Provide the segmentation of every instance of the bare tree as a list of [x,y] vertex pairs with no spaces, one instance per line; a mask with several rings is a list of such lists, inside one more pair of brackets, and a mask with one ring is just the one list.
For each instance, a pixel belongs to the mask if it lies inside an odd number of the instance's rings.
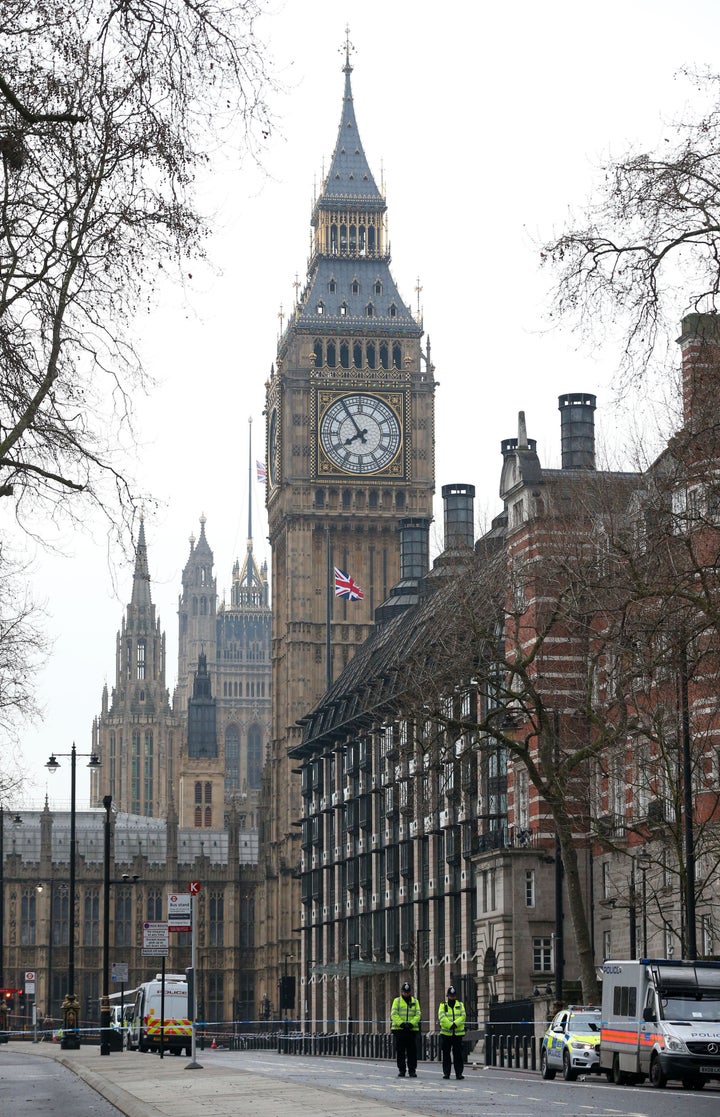
[[[134,395],[146,387],[147,377],[133,342],[137,316],[150,311],[161,284],[186,277],[193,258],[202,255],[207,226],[193,195],[195,180],[222,142],[256,155],[270,128],[264,95],[268,82],[262,45],[254,29],[263,0],[80,0],[71,6],[58,0],[0,0],[0,426],[0,508],[43,542],[50,522],[60,515],[83,522],[91,506],[104,512],[110,534],[124,547],[137,496],[128,470]],[[28,603],[22,591],[18,597],[0,596],[0,691],[5,709],[32,711],[32,691],[24,651],[32,650],[36,632],[28,626]],[[8,586],[4,552],[0,552],[0,582]]]
[[80,493],[109,511],[111,522],[132,500],[119,449],[132,416],[132,394],[146,382],[133,342],[133,322],[137,313],[151,305],[159,280],[175,270],[180,276],[189,259],[201,252],[206,227],[192,197],[195,177],[223,138],[250,148],[269,128],[263,95],[266,79],[262,48],[253,29],[260,0],[184,0],[82,1],[69,7],[57,0],[38,5],[27,0],[1,0],[3,34],[0,46],[0,149],[3,173],[0,209],[0,496],[13,502],[17,515],[54,514],[60,502],[72,514],[67,498]]
[[717,310],[720,285],[720,74],[685,75],[693,79],[710,108],[691,119],[669,126],[660,152],[631,152],[604,167],[590,204],[542,249],[541,259],[556,267],[558,278],[552,311],[593,335],[607,337],[608,325],[619,323],[625,339],[624,375],[630,379],[642,376],[656,350],[660,355],[673,334],[679,306],[701,311]]

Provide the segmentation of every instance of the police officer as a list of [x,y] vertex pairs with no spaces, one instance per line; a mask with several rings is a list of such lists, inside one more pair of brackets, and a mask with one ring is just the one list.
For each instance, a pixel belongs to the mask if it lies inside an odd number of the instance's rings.
[[457,999],[455,988],[448,987],[446,1000],[439,1005],[438,1017],[441,1034],[441,1043],[443,1074],[444,1079],[450,1079],[451,1063],[454,1068],[456,1079],[460,1080],[464,1079],[463,1070],[463,1037],[465,1033],[466,1012],[463,1003]]
[[391,1008],[391,1029],[396,1041],[396,1055],[399,1077],[405,1077],[406,1071],[412,1079],[416,1077],[417,1055],[417,1037],[420,1029],[421,1013],[419,1002],[412,994],[411,985],[406,981],[402,986],[401,995],[394,999]]

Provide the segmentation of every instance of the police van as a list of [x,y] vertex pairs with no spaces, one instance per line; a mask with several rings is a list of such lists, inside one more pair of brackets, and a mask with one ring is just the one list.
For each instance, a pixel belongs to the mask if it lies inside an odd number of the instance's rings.
[[616,1084],[641,1082],[648,1078],[653,1086],[663,1088],[669,1079],[678,1080],[688,1089],[701,1089],[709,1079],[720,1079],[720,962],[680,961],[661,959],[643,959],[624,961],[606,961],[602,968],[602,1021],[600,1047],[601,1070]]
[[184,974],[166,974],[164,982],[164,997],[162,975],[157,973],[155,979],[143,983],[136,988],[134,1001],[127,1014],[127,1045],[130,1050],[149,1051],[164,1051],[179,1055],[184,1050],[189,1057],[192,1052],[192,1028],[188,1006],[188,984]]

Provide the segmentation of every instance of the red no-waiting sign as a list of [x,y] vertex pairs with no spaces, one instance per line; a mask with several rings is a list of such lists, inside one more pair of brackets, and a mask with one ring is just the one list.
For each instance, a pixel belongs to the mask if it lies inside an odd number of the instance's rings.
[[201,890],[201,882],[197,881],[191,881],[188,886],[188,890],[191,895],[198,895]]

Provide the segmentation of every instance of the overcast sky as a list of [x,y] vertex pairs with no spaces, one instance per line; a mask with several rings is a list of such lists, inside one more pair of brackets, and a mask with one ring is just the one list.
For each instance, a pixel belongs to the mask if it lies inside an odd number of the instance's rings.
[[[549,277],[539,266],[539,248],[590,195],[603,163],[632,145],[650,149],[667,134],[664,122],[692,103],[692,89],[676,72],[684,65],[703,66],[720,40],[720,5],[714,0],[605,0],[603,4],[525,0],[504,4],[450,0],[365,0],[362,4],[322,0],[279,0],[261,28],[281,90],[272,101],[278,124],[264,153],[264,172],[234,158],[219,161],[203,190],[203,204],[213,215],[215,235],[207,247],[212,268],[195,268],[184,292],[171,291],[141,326],[146,363],[159,385],[138,406],[141,432],[136,471],[158,502],[146,521],[152,596],[168,639],[168,687],[174,686],[177,660],[177,605],[181,571],[204,513],[221,597],[229,589],[233,560],[246,552],[248,417],[253,417],[254,458],[264,457],[264,385],[275,356],[281,309],[293,306],[295,277],[304,280],[308,258],[311,202],[334,146],[341,112],[343,50],[346,23],[354,46],[352,83],[359,130],[376,181],[385,180],[393,273],[406,303],[422,307],[436,371],[436,550],[442,521],[439,491],[449,481],[476,484],[478,527],[499,511],[500,439],[515,435],[520,408],[545,464],[560,465],[558,395],[571,390],[596,392],[598,436],[621,452],[627,408],[614,405],[612,382],[618,355],[611,347],[587,347],[547,319]],[[36,594],[47,606],[46,628],[54,651],[39,684],[46,721],[22,735],[28,778],[25,806],[41,804],[47,789],[58,808],[69,798],[68,762],[51,781],[43,767],[50,752],[90,751],[92,718],[100,711],[102,686],[114,684],[115,640],[131,590],[132,566],[116,568],[117,594],[108,567],[104,531],[64,535],[64,556],[36,557]],[[262,488],[253,485],[255,555],[269,558]],[[78,806],[87,806],[88,780],[79,768]]]

